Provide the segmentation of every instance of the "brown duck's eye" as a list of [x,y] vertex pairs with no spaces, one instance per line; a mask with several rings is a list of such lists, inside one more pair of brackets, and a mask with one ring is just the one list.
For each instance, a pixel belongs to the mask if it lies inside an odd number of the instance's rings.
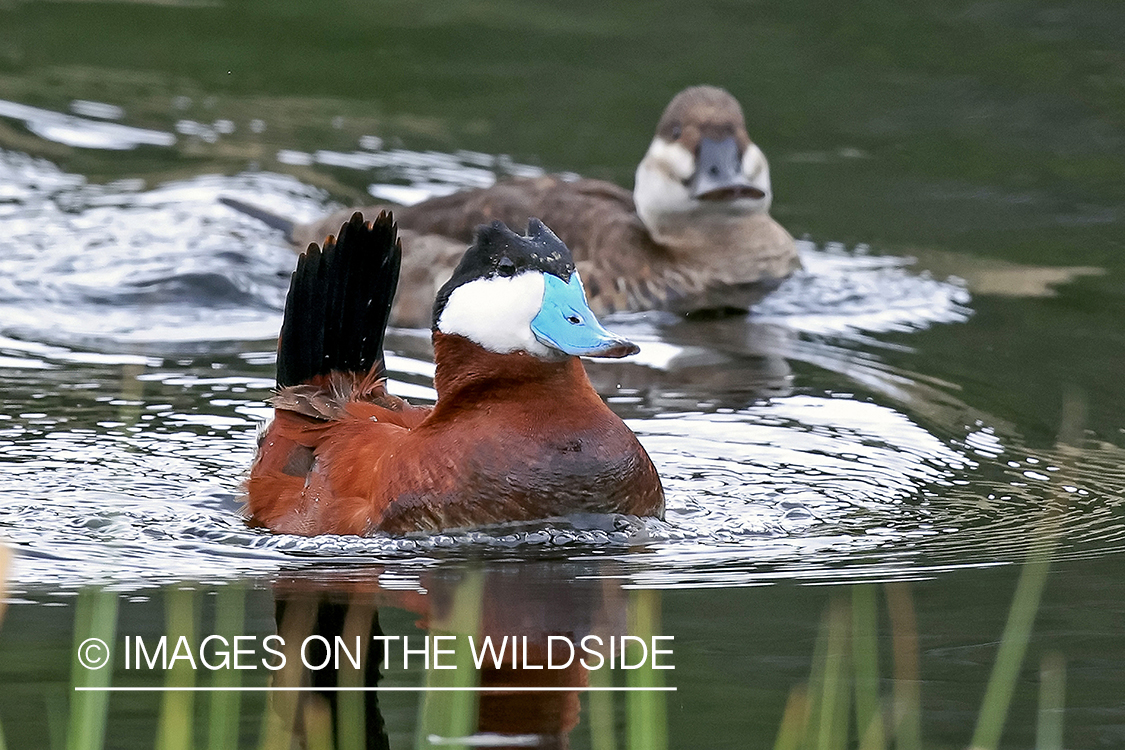
[[516,271],[515,263],[509,257],[502,257],[497,264],[497,273],[501,276],[506,277],[510,277],[514,275]]
[[673,140],[678,140],[682,134],[682,129],[681,125],[677,123],[672,126],[671,133]]

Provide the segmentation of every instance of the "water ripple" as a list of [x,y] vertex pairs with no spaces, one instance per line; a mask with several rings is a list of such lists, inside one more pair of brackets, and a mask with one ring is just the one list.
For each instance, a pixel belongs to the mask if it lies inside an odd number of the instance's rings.
[[[1125,479],[1121,449],[1103,444],[1022,454],[1012,448],[980,455],[981,430],[975,426],[959,439],[940,440],[893,409],[870,402],[802,395],[775,399],[737,411],[668,414],[629,420],[661,471],[669,498],[665,521],[596,516],[425,536],[305,538],[271,534],[246,527],[240,515],[240,483],[252,457],[256,427],[269,411],[259,401],[268,393],[269,380],[251,372],[205,377],[202,371],[157,369],[144,374],[134,399],[90,394],[77,398],[71,416],[26,411],[0,424],[0,462],[4,463],[0,533],[17,547],[16,589],[76,587],[93,581],[129,588],[176,581],[271,575],[296,566],[383,562],[405,571],[473,556],[615,558],[621,575],[635,582],[669,587],[750,585],[783,577],[816,579],[932,575],[938,569],[1019,561],[1042,532],[1045,507],[1063,519],[1059,555],[1069,558],[1120,551],[1125,541],[1120,505]],[[117,419],[107,419],[103,404],[116,409]]]
[[[295,567],[387,562],[409,580],[412,570],[481,554],[510,560],[537,556],[610,559],[629,581],[666,587],[751,585],[781,578],[921,577],[952,567],[1018,562],[1041,535],[1061,526],[1060,557],[1105,555],[1125,548],[1123,455],[1115,445],[1090,441],[1077,448],[1027,448],[1014,429],[961,403],[942,382],[886,366],[879,356],[889,347],[877,334],[963,321],[969,313],[962,284],[912,273],[905,259],[802,245],[805,269],[743,319],[693,323],[648,316],[617,321],[643,343],[648,359],[590,367],[593,382],[636,431],[661,471],[669,498],[664,521],[598,516],[425,536],[304,539],[247,528],[240,513],[241,487],[273,382],[273,347],[293,256],[274,233],[214,202],[219,193],[247,193],[294,216],[312,217],[329,207],[323,194],[290,178],[260,173],[191,179],[151,189],[137,181],[97,186],[36,159],[0,151],[0,491],[0,534],[18,548],[14,589],[72,588],[96,581],[130,589],[174,581],[277,575]],[[391,390],[431,401],[433,367],[424,337],[395,334]],[[411,167],[449,183],[451,163],[496,171],[488,155],[412,155]],[[797,361],[831,375],[834,391],[795,388]]]

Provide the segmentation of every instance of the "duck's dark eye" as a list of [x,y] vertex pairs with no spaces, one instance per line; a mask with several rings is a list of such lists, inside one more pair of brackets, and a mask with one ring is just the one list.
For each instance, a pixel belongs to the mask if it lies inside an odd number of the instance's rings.
[[682,133],[682,129],[680,124],[674,124],[671,129],[671,133],[673,140],[678,140]]
[[581,319],[577,316],[572,315],[565,318],[569,323],[573,325],[577,325],[581,323]]
[[514,275],[516,271],[516,265],[509,257],[502,257],[497,264],[497,274],[504,277],[510,277]]

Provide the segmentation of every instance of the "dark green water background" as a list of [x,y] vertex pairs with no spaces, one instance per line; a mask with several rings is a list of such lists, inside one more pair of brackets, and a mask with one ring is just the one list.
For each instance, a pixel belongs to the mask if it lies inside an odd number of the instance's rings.
[[[1080,386],[1100,405],[1090,416],[1111,433],[1123,406],[1117,375],[1122,349],[1122,208],[1125,198],[1125,59],[1121,41],[1125,12],[1118,3],[923,3],[862,2],[838,8],[830,3],[567,3],[184,3],[14,3],[0,8],[0,97],[62,111],[76,98],[124,105],[130,124],[167,130],[181,116],[205,122],[227,117],[241,128],[218,145],[182,138],[172,159],[166,150],[107,153],[36,142],[8,123],[0,124],[0,144],[50,157],[63,168],[101,181],[140,176],[156,181],[187,174],[242,170],[250,161],[329,188],[338,201],[363,200],[365,180],[349,170],[295,169],[273,161],[278,148],[351,150],[358,135],[374,133],[415,150],[472,149],[629,185],[659,112],[677,89],[703,81],[725,86],[742,101],[752,135],[773,161],[775,215],[793,234],[904,253],[951,252],[1032,264],[1100,267],[1108,273],[1061,289],[1059,296],[1008,313],[1002,323],[982,310],[980,326],[941,330],[920,352],[927,372],[964,385],[976,406],[998,406],[1044,439],[1052,435],[1063,382]],[[245,127],[255,117],[269,124],[256,136]]]
[[[288,173],[344,202],[363,200],[370,178],[353,170],[280,163],[278,149],[350,151],[364,134],[416,151],[468,149],[629,185],[661,109],[680,87],[703,82],[722,85],[741,100],[752,136],[770,158],[775,195],[773,215],[798,238],[871,246],[877,253],[916,256],[922,268],[972,279],[977,267],[1081,267],[1090,270],[1040,296],[974,292],[969,322],[883,336],[887,364],[945,385],[977,413],[987,414],[1028,450],[1050,450],[1058,438],[1066,393],[1085,407],[1076,443],[1098,449],[1093,471],[1112,522],[1077,555],[1053,567],[1016,691],[1004,747],[1033,747],[1039,658],[1055,650],[1067,659],[1066,748],[1125,747],[1125,564],[1119,541],[1125,518],[1125,387],[1125,5],[1119,2],[642,2],[258,2],[0,2],[0,99],[63,112],[78,98],[120,105],[127,124],[171,132],[177,121],[231,120],[236,130],[215,142],[184,135],[173,148],[112,151],[73,148],[36,137],[14,119],[0,119],[0,148],[41,156],[96,183],[139,177],[151,185],[199,174],[235,174],[251,168]],[[676,636],[677,662],[667,709],[668,745],[680,748],[772,747],[790,687],[806,680],[823,609],[844,586],[809,586],[779,578],[770,587],[671,589],[662,593],[663,631]],[[923,747],[967,746],[1020,569],[1016,565],[982,566],[935,574],[909,569],[920,637]],[[73,611],[48,592],[29,592],[8,609],[0,636],[0,718],[10,748],[45,746],[50,739],[42,717],[67,700]],[[157,700],[113,697],[108,747],[151,747]],[[161,630],[160,596],[147,592],[138,603],[123,600],[121,621]],[[808,364],[795,364],[797,390],[823,393],[847,387]],[[413,699],[392,698],[392,740],[412,738]],[[250,580],[256,628],[267,629],[271,606],[264,582]],[[588,748],[590,739],[579,729],[572,744]]]

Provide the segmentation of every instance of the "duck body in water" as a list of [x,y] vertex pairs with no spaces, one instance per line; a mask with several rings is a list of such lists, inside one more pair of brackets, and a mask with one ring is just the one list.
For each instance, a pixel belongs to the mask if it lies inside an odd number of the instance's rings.
[[[590,306],[597,314],[661,310],[687,315],[704,312],[744,312],[800,266],[794,238],[768,214],[773,197],[768,164],[762,151],[750,139],[739,102],[724,89],[700,85],[677,93],[662,115],[654,138],[637,169],[633,193],[611,183],[592,179],[569,180],[556,176],[503,180],[488,188],[463,191],[394,210],[404,244],[402,291],[390,318],[393,325],[421,328],[429,323],[428,302],[449,277],[478,225],[496,220],[512,226],[524,226],[533,215],[545,221],[569,247],[585,283]],[[230,198],[223,202],[282,229],[293,244],[304,247],[338,228],[355,209],[344,210],[312,224],[298,224]],[[387,206],[360,209],[369,215]]]
[[412,406],[386,392],[382,341],[397,282],[401,249],[389,214],[367,225],[357,213],[322,250],[314,244],[300,259],[290,288],[279,346],[275,418],[261,435],[246,491],[249,521],[277,532],[307,535],[429,531],[594,512],[662,516],[665,500],[657,472],[635,435],[604,403],[590,384],[578,356],[620,357],[637,352],[637,346],[604,330],[585,302],[581,281],[567,247],[537,219],[530,222],[527,236],[519,236],[498,221],[482,227],[432,305],[437,401],[433,408]]

